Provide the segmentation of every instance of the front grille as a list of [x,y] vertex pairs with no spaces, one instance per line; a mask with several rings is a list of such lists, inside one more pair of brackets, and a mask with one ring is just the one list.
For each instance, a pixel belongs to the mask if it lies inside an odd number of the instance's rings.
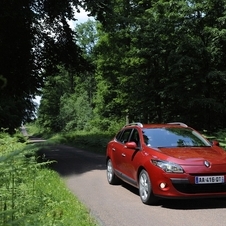
[[180,192],[189,194],[204,193],[215,193],[226,192],[226,184],[199,184],[201,185],[193,184],[181,184],[173,183],[174,188]]

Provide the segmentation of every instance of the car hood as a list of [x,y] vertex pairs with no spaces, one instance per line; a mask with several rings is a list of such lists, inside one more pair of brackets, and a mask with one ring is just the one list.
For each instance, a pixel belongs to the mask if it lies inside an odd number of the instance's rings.
[[222,148],[216,147],[185,147],[179,148],[181,147],[178,147],[174,148],[158,148],[158,149],[162,154],[167,155],[167,160],[171,161],[169,160],[172,158],[177,159],[178,163],[180,162],[184,164],[188,164],[190,163],[194,164],[203,163],[204,160],[206,160],[216,164],[226,164],[226,152],[221,149]]

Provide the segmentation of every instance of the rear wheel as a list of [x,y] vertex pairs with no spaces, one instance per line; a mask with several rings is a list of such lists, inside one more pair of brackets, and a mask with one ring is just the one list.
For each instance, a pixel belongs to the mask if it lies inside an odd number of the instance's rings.
[[107,177],[108,183],[113,185],[119,183],[119,179],[115,174],[111,159],[108,159],[107,164]]
[[143,203],[146,204],[155,204],[158,200],[154,195],[152,191],[152,189],[151,182],[148,174],[145,169],[140,172],[139,179],[139,191],[140,197]]

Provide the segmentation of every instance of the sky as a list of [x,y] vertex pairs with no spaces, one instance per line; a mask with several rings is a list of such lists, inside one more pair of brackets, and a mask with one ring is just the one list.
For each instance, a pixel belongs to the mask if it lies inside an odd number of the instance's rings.
[[77,20],[75,21],[69,21],[69,24],[72,29],[74,29],[75,25],[79,23],[83,23],[87,21],[89,19],[93,19],[93,17],[88,17],[87,13],[88,15],[88,13],[82,9],[81,8],[80,13],[75,13],[75,16]]
[[[92,17],[88,17],[87,15],[87,11],[86,13],[82,8],[80,11],[80,13],[76,13],[76,15],[75,15],[77,20],[75,21],[69,21],[69,26],[70,24],[71,29],[74,29],[76,25],[77,24],[86,22],[89,19],[93,19]],[[34,100],[39,106],[41,98],[40,96],[36,96],[36,98]]]

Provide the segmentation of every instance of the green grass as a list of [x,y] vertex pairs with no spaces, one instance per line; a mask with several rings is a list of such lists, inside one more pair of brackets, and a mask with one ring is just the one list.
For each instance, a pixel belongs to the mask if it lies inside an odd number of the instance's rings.
[[62,226],[92,226],[97,225],[94,219],[90,216],[89,212],[86,208],[67,188],[65,184],[56,172],[52,171],[46,167],[46,163],[38,163],[35,154],[38,148],[34,145],[27,145],[26,142],[17,142],[22,140],[19,136],[11,137],[4,133],[0,133],[0,225],[5,226],[17,225],[20,226]]

